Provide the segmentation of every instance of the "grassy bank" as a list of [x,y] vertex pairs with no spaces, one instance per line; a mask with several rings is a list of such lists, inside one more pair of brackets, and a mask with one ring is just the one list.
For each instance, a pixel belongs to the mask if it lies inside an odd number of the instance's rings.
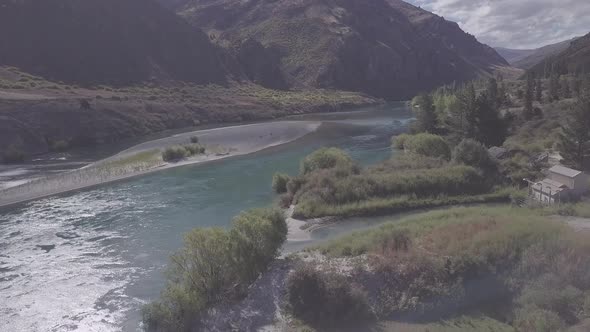
[[[361,295],[356,300],[368,306],[357,319],[365,324],[366,330],[395,331],[442,331],[469,330],[469,326],[460,322],[475,322],[471,330],[494,327],[508,331],[556,331],[580,324],[590,316],[590,259],[586,253],[590,247],[590,234],[576,232],[563,225],[544,217],[541,210],[515,209],[507,207],[479,208],[460,208],[424,214],[385,224],[377,228],[349,235],[314,249],[328,257],[321,265],[306,262],[319,272],[314,283],[322,284],[331,278],[330,262],[363,258],[345,277],[350,288]],[[303,319],[310,327],[322,326],[322,322]],[[307,298],[311,301],[327,301],[318,294]],[[367,309],[373,318],[367,320]],[[335,320],[330,328],[338,327]]]

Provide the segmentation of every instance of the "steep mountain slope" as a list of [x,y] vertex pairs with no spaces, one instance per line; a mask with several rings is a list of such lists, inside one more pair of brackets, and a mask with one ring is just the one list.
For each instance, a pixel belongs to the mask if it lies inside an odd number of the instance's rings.
[[495,49],[498,53],[500,55],[510,64],[512,65],[516,62],[521,60],[535,53],[535,49],[514,49],[499,47],[495,47]]
[[531,54],[524,58],[519,60],[512,63],[515,67],[523,69],[529,69],[541,62],[545,59],[549,57],[557,55],[567,49],[573,41],[574,41],[578,38],[575,38],[558,43],[549,45],[537,49]]
[[573,41],[572,41],[567,49],[556,55],[547,58],[530,69],[534,73],[538,75],[547,76],[554,70],[560,74],[573,73],[590,73],[590,33]]
[[[374,0],[368,1],[346,0],[249,0],[180,0],[174,2],[174,9],[192,24],[206,30],[215,41],[227,47],[252,40],[260,44],[256,51],[242,57],[241,63],[247,63],[252,56],[265,56],[276,81],[286,83],[288,87],[322,87],[365,92],[376,96],[397,99],[408,98],[421,91],[455,81],[464,81],[493,70],[495,66],[507,66],[507,62],[491,48],[478,42],[474,37],[463,32],[457,24],[398,0]],[[171,5],[170,0],[159,0]]]
[[0,65],[11,65],[28,72],[54,80],[85,85],[103,84],[122,85],[141,81],[175,79],[201,83],[223,83],[227,76],[219,51],[202,31],[189,25],[172,12],[151,0],[0,0]]

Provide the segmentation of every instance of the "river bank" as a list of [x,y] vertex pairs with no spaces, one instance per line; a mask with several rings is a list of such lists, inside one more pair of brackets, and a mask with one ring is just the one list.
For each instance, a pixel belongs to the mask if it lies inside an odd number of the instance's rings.
[[[79,169],[37,179],[27,183],[0,191],[0,207],[12,205],[32,200],[105,184],[151,173],[162,170],[195,164],[204,163],[247,154],[294,141],[318,129],[322,122],[306,121],[280,121],[218,128],[184,133],[140,144],[112,156]],[[173,163],[164,162],[160,157],[161,150],[174,145],[187,144],[192,136],[197,136],[202,144],[206,147],[206,154]]]

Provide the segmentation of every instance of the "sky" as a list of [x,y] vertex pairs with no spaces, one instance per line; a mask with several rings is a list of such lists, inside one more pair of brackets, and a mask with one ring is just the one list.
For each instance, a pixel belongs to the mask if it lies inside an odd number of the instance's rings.
[[491,46],[522,49],[535,48],[569,39],[578,36],[582,36],[590,32],[590,0],[405,0],[450,20],[457,22],[463,30],[475,36],[480,41]]

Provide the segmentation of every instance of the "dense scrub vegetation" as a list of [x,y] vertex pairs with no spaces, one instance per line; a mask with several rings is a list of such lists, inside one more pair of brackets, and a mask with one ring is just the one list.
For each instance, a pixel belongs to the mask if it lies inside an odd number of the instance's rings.
[[[290,179],[281,200],[283,206],[295,204],[294,218],[311,218],[327,216],[377,215],[415,208],[452,204],[507,200],[510,193],[505,190],[493,190],[496,179],[493,162],[481,155],[486,150],[476,143],[464,142],[456,153],[455,161],[451,161],[451,151],[449,145],[442,137],[430,134],[402,135],[393,140],[394,146],[407,148],[406,152],[398,155],[390,160],[374,166],[363,169],[354,162],[345,152],[335,148],[323,148],[309,155],[302,162],[301,175]],[[278,182],[276,177],[272,183]]]
[[[542,216],[533,210],[504,208],[481,208],[462,208],[430,213],[389,223],[377,228],[353,234],[331,242],[316,249],[333,260],[342,257],[365,257],[365,263],[359,265],[347,278],[350,282],[354,281],[354,294],[366,294],[354,298],[358,303],[347,308],[363,308],[368,302],[371,314],[381,320],[395,320],[428,322],[460,316],[464,314],[490,315],[522,331],[556,331],[575,324],[590,316],[590,279],[588,273],[590,266],[588,234],[575,232]],[[317,272],[317,266],[304,266],[291,276],[290,285],[306,283],[314,285],[327,283],[332,276]],[[315,296],[301,290],[297,293],[308,294],[307,302],[327,303],[332,299],[327,292],[314,292]],[[366,310],[350,311],[340,307],[342,313],[350,320],[355,314],[361,322],[366,318]],[[314,317],[303,311],[293,310],[295,316],[313,325]],[[290,302],[293,307],[298,306],[299,296]],[[333,322],[332,328],[340,322]]]
[[275,210],[260,209],[242,213],[234,219],[232,228],[228,230],[220,228],[198,228],[186,234],[184,247],[172,256],[167,286],[158,300],[145,306],[143,312],[143,321],[148,331],[182,331],[191,330],[199,321],[199,316],[205,309],[222,301],[234,299],[244,295],[248,287],[267,267],[275,258],[287,236],[287,226],[282,212]]
[[[527,73],[522,80],[505,80],[500,76],[470,83],[463,86],[444,86],[429,94],[416,96],[412,102],[416,120],[412,126],[413,133],[427,133],[442,135],[452,147],[456,146],[465,139],[479,142],[484,148],[503,147],[506,151],[497,162],[497,168],[507,181],[517,185],[523,185],[522,178],[537,179],[542,176],[541,170],[547,166],[539,156],[545,153],[559,152],[563,159],[562,163],[577,169],[584,169],[588,167],[586,157],[590,152],[590,76],[577,74],[559,75],[552,73],[546,78],[539,78]],[[475,161],[462,160],[468,164]],[[470,153],[478,153],[474,149]]]

